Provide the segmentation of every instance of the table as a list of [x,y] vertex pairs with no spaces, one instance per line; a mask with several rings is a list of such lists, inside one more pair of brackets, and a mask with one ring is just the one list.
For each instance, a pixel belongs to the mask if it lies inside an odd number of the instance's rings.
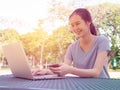
[[17,78],[13,77],[13,75],[3,75],[1,76],[0,77],[0,90],[120,90],[120,79],[108,79],[92,78],[87,78],[71,77],[67,77],[62,79],[58,79],[44,80],[29,80]]

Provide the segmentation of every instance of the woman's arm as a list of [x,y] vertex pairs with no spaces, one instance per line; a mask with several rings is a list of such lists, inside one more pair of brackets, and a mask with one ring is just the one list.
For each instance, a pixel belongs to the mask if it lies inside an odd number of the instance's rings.
[[81,69],[73,67],[69,67],[68,72],[69,73],[77,75],[81,77],[95,77],[95,78],[99,77],[100,74],[107,59],[107,56],[108,52],[106,51],[102,51],[104,52],[100,52],[97,56],[96,61],[92,69]]
[[72,60],[68,60],[66,57],[64,60],[64,64],[71,65],[72,64]]
[[96,61],[92,69],[82,69],[74,67],[69,64],[71,64],[71,60],[65,59],[64,63],[60,65],[62,66],[55,68],[51,68],[51,69],[54,73],[58,73],[60,75],[64,75],[69,73],[82,77],[92,77],[96,78],[99,77],[100,74],[107,59],[107,56],[108,52],[106,51],[102,51],[104,52],[100,52],[97,56]]

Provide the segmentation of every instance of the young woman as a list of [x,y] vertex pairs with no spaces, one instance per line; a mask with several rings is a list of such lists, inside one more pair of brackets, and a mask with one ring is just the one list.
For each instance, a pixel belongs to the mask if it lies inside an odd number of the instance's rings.
[[[80,38],[69,46],[66,52],[65,56],[64,63],[60,64],[60,66],[55,68],[56,67],[50,67],[50,70],[41,70],[43,71],[38,70],[39,71],[34,72],[34,76],[36,74],[43,74],[44,71],[44,74],[48,73],[49,74],[56,73],[60,75],[65,75],[69,73],[82,77],[102,78],[109,78],[109,75],[107,69],[107,56],[110,49],[109,45],[109,41],[103,36],[97,36],[97,33],[95,28],[92,22],[91,16],[88,10],[83,8],[78,8],[80,9],[77,9],[70,15],[69,20],[72,31]],[[73,65],[73,66],[71,65],[72,63]]]

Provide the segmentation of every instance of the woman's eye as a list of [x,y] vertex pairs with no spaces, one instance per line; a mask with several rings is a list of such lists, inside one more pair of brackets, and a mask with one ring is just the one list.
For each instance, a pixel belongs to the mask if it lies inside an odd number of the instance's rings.
[[73,24],[70,24],[71,27],[74,27],[80,25],[80,22],[77,22]]
[[77,23],[76,24],[76,25],[80,25],[80,22],[79,22]]
[[72,24],[70,24],[70,27],[74,27],[74,25]]

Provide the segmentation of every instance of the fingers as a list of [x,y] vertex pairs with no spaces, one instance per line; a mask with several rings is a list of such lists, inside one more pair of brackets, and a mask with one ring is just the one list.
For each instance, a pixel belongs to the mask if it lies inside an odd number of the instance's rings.
[[48,69],[46,74],[55,74],[49,69]]
[[43,69],[41,70],[36,70],[32,71],[32,75],[41,75],[50,74],[54,74],[51,70],[47,69]]
[[34,70],[33,69],[32,74],[34,74],[38,71],[36,70]]
[[37,74],[41,71],[39,70],[34,70],[33,72],[32,70],[32,75],[39,75]]
[[32,75],[43,75],[47,72],[40,70],[34,70],[36,71],[32,71]]
[[49,69],[54,73],[60,75],[61,71],[60,67],[50,67]]
[[67,65],[63,63],[61,63],[60,62],[59,67],[51,67],[49,68],[52,72],[57,74],[61,76],[65,75],[67,73],[66,69],[67,71]]

